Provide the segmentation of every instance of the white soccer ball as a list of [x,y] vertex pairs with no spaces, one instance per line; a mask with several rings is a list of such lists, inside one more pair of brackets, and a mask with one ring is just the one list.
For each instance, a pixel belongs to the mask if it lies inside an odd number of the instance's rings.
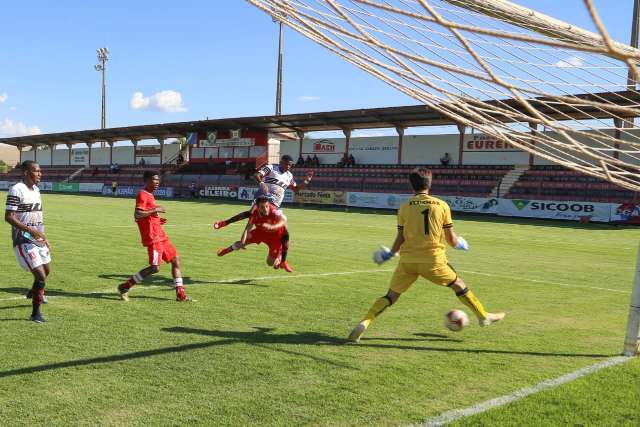
[[469,319],[466,313],[462,310],[452,309],[445,315],[444,322],[445,327],[450,330],[456,332],[461,331],[469,323]]

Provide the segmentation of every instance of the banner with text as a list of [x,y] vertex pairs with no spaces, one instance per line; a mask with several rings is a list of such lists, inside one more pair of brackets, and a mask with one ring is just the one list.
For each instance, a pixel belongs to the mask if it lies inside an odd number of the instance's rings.
[[317,204],[336,205],[346,205],[346,192],[328,191],[317,191],[303,190],[294,195],[294,201],[297,203]]
[[573,220],[577,221],[587,217],[590,221],[601,222],[609,222],[611,215],[610,203],[595,203],[589,202],[567,201],[533,200],[511,199],[499,199],[498,209],[497,214],[503,216],[523,217],[568,220]]
[[5,190],[9,189],[10,185],[11,184],[7,181],[0,181],[0,189]]
[[79,192],[79,183],[54,183],[53,186],[53,191],[60,192]]
[[[238,191],[238,200],[253,201],[258,191],[258,187],[239,187],[237,193]],[[286,190],[284,198],[282,203],[292,203],[294,200],[294,194],[292,190]]]
[[640,225],[640,204],[628,203],[610,203],[610,221],[615,223],[626,224],[633,224]]
[[393,194],[377,193],[355,192],[347,192],[347,205],[354,207],[374,208],[385,209],[398,209],[401,204],[413,195],[407,194]]
[[[138,191],[143,187],[137,186],[118,186],[116,192],[116,196],[132,197],[137,195]],[[154,196],[158,198],[170,198],[174,197],[174,187],[160,187],[154,191]],[[102,191],[102,195],[113,195],[112,187],[104,185]]]
[[227,198],[238,199],[238,187],[234,186],[206,186],[203,191],[203,196],[206,197],[223,198]]
[[474,197],[452,196],[440,196],[436,195],[436,197],[446,201],[449,205],[452,211],[461,212],[496,214],[498,210],[498,198],[480,198]]
[[79,183],[79,192],[84,193],[102,193],[104,184],[102,183]]

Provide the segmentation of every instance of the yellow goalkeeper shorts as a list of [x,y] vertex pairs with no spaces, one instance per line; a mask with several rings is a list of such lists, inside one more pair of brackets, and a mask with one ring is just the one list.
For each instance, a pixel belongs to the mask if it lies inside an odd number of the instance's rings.
[[408,290],[411,286],[420,276],[437,285],[447,286],[456,281],[457,275],[454,269],[448,263],[441,263],[430,265],[422,263],[410,263],[401,261],[395,270],[390,282],[389,289],[397,293],[403,293]]

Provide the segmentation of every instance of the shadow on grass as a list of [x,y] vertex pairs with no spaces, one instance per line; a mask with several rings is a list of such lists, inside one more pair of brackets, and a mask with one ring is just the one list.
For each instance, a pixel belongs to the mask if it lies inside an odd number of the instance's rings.
[[[257,328],[257,331],[249,332],[222,331],[216,330],[205,330],[181,327],[162,328],[163,331],[219,337],[254,344],[259,343],[264,344],[273,343],[319,345],[334,345],[350,343],[347,339],[338,338],[312,332],[299,332],[291,334],[270,334],[273,329]],[[517,351],[493,349],[445,348],[389,344],[367,343],[361,341],[356,347],[362,347],[386,349],[395,349],[452,353],[491,354],[507,354],[520,355],[598,358],[617,356],[619,354],[589,354],[554,352]],[[461,342],[456,339],[443,339],[444,335],[434,334],[415,334],[419,336],[431,337],[448,342]],[[412,340],[411,338],[391,338],[387,340],[399,341]],[[385,340],[385,338],[377,338],[377,340]],[[375,337],[368,340],[375,340]]]
[[0,307],[0,310],[14,309],[17,308],[27,308],[27,307],[31,308],[31,304],[23,304],[21,305],[16,305],[10,306]]
[[[241,285],[245,286],[268,287],[268,285],[254,283],[252,279],[230,280],[209,281],[201,280],[195,280],[188,276],[183,278],[183,283],[186,285]],[[163,285],[173,287],[173,278],[156,275],[152,275],[151,277],[148,277],[141,283],[135,286],[161,286]],[[98,275],[98,278],[112,280],[121,283],[127,280],[132,275],[120,274],[115,274],[104,274]]]
[[[115,288],[113,292],[72,292],[55,289],[46,289],[45,293],[48,297],[83,298],[99,299],[120,300]],[[11,287],[9,288],[0,288],[0,291],[20,295],[25,295],[27,291],[25,288]],[[164,301],[170,300],[169,298],[165,298],[142,295],[133,295],[132,298],[146,299]]]

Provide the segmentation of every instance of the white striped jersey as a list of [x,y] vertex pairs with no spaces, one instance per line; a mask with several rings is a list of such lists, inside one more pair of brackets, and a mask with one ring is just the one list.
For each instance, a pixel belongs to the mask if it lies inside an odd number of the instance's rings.
[[261,190],[256,193],[256,197],[266,195],[271,203],[279,208],[284,198],[286,189],[297,186],[291,171],[281,172],[279,165],[264,165],[259,171],[263,176],[263,182],[268,186],[268,193],[264,195]]
[[[44,233],[44,227],[42,205],[39,188],[34,185],[33,189],[29,189],[22,181],[12,186],[9,190],[6,203],[6,211],[10,211],[15,212],[15,216],[20,222],[29,227]],[[14,246],[31,242],[23,235],[22,231],[12,226],[12,238]]]

